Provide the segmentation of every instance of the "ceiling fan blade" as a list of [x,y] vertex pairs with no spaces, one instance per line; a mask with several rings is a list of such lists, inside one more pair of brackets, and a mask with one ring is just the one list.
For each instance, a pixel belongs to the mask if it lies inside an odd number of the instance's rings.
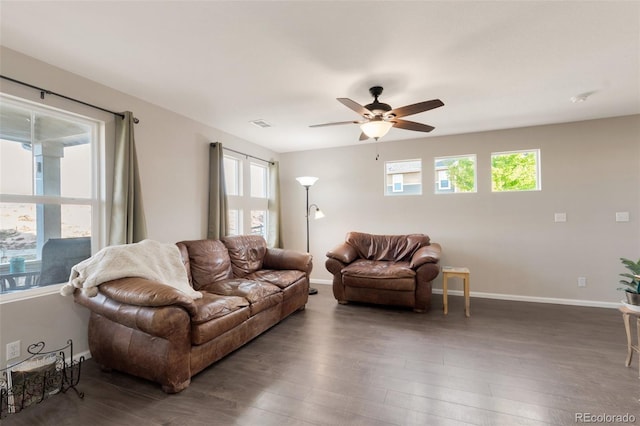
[[358,124],[361,122],[357,121],[355,121],[351,120],[353,121],[334,122],[321,124],[311,125],[308,127],[321,127],[337,125],[352,124]]
[[392,113],[396,117],[402,117],[415,114],[437,108],[443,106],[444,104],[441,100],[437,99],[426,101],[418,103],[397,108],[390,111],[387,115],[391,115]]
[[397,119],[393,119],[394,127],[403,129],[408,130],[426,132],[434,131],[434,127],[424,124],[406,120]]
[[374,116],[372,112],[363,106],[352,100],[348,98],[337,98],[337,100],[360,115],[366,118],[370,118]]
[[359,141],[363,141],[369,139],[369,135],[368,137],[364,132],[362,132],[359,138]]

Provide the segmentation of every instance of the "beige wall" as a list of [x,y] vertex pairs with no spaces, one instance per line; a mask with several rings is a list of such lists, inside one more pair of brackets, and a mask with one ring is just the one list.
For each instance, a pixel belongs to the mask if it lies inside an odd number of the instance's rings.
[[[165,242],[206,237],[208,192],[208,149],[210,142],[218,141],[231,148],[267,159],[278,159],[275,153],[184,117],[10,50],[1,48],[0,74],[116,111],[131,110],[140,120],[135,129],[135,133],[149,238]],[[74,305],[72,299],[53,294],[22,301],[0,304],[0,366],[5,364],[5,344],[20,339],[24,354],[28,344],[42,340],[52,349],[63,346],[69,338],[73,339],[76,352],[87,351],[86,323],[88,316],[86,309]],[[113,122],[113,116],[50,96],[41,102],[39,92],[0,79],[0,91],[17,96]]]
[[[443,245],[443,264],[470,267],[472,292],[499,297],[529,300],[541,300],[600,305],[604,302],[619,302],[624,296],[617,290],[618,274],[624,271],[617,259],[622,256],[637,259],[640,255],[640,115],[618,118],[490,132],[382,143],[378,144],[380,159],[376,161],[376,145],[369,143],[351,147],[281,154],[281,171],[285,229],[283,238],[287,246],[299,249],[305,248],[304,209],[304,191],[293,178],[300,175],[318,176],[319,180],[310,190],[310,202],[318,204],[325,214],[325,218],[311,222],[311,251],[314,256],[313,280],[326,282],[332,278],[324,266],[325,252],[343,240],[346,233],[351,230],[384,234],[422,232]],[[490,152],[532,148],[541,149],[542,191],[515,193],[492,193],[490,189]],[[476,153],[478,164],[478,193],[434,195],[434,157]],[[423,159],[423,196],[383,197],[384,160]],[[615,212],[629,211],[631,220],[627,223],[615,223]],[[554,223],[554,213],[567,213],[567,223]],[[587,277],[587,288],[577,288],[578,276]],[[442,288],[440,276],[434,287]]]
[[[425,232],[444,246],[444,264],[469,266],[472,271],[472,292],[603,302],[618,302],[622,296],[615,291],[620,257],[640,258],[639,226],[640,202],[640,116],[614,119],[378,144],[365,144],[344,148],[280,154],[284,246],[304,251],[305,247],[304,190],[293,178],[311,174],[321,178],[310,190],[311,201],[321,206],[327,217],[311,223],[311,251],[315,259],[312,279],[323,281],[331,279],[324,267],[324,254],[351,230],[381,233]],[[0,73],[114,110],[132,110],[141,121],[135,130],[150,238],[167,242],[206,236],[208,143],[217,140],[229,147],[267,159],[278,159],[277,154],[171,112],[2,47]],[[86,330],[87,312],[67,298],[55,294],[0,305],[0,365],[4,365],[5,343],[21,340],[23,354],[29,343],[44,340],[48,348],[62,347],[68,338],[74,339],[76,354],[87,350]],[[540,193],[490,194],[488,157],[492,151],[541,148],[543,189]],[[478,156],[478,194],[433,195],[433,157],[474,153]],[[383,197],[384,160],[423,158],[423,196],[414,197]],[[44,103],[113,121],[112,117],[48,96]],[[40,102],[39,93],[0,80],[0,91]],[[629,211],[631,222],[614,223],[615,211]],[[567,212],[567,223],[553,223],[554,212]],[[578,290],[576,283],[577,276],[587,276],[589,286]],[[380,161],[374,160],[378,148]]]

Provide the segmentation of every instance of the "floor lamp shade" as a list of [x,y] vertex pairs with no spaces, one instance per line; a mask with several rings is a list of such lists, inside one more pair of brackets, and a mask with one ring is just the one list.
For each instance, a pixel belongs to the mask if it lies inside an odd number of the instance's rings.
[[301,177],[297,177],[296,179],[301,185],[305,187],[309,187],[313,185],[318,179],[317,177],[308,176],[305,176]]

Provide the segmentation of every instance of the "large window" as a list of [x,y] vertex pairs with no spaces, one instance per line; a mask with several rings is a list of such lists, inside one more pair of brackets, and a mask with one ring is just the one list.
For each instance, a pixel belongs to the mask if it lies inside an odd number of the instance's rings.
[[434,163],[435,177],[435,194],[454,193],[461,193],[476,192],[476,155],[465,155],[463,156],[441,157],[435,159]]
[[14,293],[40,286],[66,282],[71,265],[91,255],[92,240],[98,239],[100,231],[99,171],[100,122],[11,97],[0,95],[0,293]]
[[385,195],[393,196],[398,195],[422,195],[422,180],[421,159],[407,160],[385,162]]
[[540,190],[540,151],[537,149],[531,150],[491,153],[491,166],[492,188],[492,192],[523,191]]
[[234,235],[251,234],[260,235],[267,239],[268,209],[268,168],[266,164],[254,162],[242,156],[228,153],[224,155],[225,181],[229,204],[229,234]]

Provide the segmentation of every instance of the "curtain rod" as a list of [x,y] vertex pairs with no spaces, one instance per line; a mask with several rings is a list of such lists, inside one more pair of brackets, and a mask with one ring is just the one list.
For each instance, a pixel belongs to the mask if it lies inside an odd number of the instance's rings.
[[[52,95],[84,105],[96,109],[118,116],[124,119],[124,114],[106,109],[83,101],[76,99],[42,88],[2,75],[0,75],[0,78],[34,89],[40,91],[40,98],[44,100],[45,94]],[[134,117],[134,123],[139,123],[138,119]]]
[[248,154],[229,148],[223,146],[223,149],[226,150],[236,153],[243,156],[253,158],[267,163],[274,166],[275,162],[267,160]]

